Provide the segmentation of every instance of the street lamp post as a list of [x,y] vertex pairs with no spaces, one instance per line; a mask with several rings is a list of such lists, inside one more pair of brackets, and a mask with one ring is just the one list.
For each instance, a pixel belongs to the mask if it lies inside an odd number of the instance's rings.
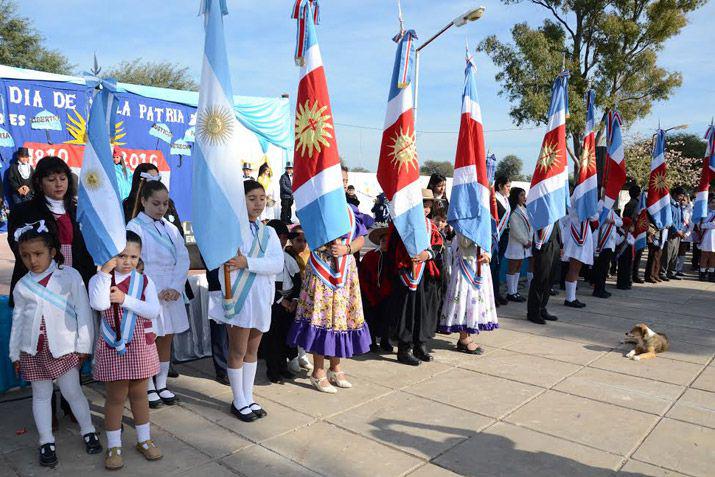
[[468,11],[454,19],[448,24],[418,47],[416,48],[415,63],[415,78],[414,99],[413,99],[415,119],[417,111],[418,103],[419,79],[420,57],[421,51],[453,26],[460,27],[470,22],[480,19],[483,15],[486,8],[483,6],[479,7]]

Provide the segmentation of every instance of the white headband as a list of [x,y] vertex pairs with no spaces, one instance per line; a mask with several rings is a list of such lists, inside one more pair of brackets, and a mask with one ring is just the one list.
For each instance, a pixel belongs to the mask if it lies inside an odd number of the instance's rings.
[[[33,223],[26,224],[22,227],[18,228],[14,233],[14,238],[17,243],[20,237],[25,233],[32,230],[36,230],[37,233],[49,232],[49,230],[45,224],[45,220],[41,220]],[[36,229],[33,227],[37,224],[38,225]]]
[[140,172],[140,178],[141,178],[148,182],[153,181],[160,181],[161,179],[161,174],[157,174],[156,176],[150,174],[146,172],[142,172],[141,174]]

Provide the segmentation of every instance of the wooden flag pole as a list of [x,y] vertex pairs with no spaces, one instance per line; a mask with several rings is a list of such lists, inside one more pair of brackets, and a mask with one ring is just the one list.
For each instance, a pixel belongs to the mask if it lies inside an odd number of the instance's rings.
[[227,301],[232,299],[232,289],[230,271],[228,265],[224,263],[223,267],[224,271],[224,280],[226,289],[225,290],[224,297]]

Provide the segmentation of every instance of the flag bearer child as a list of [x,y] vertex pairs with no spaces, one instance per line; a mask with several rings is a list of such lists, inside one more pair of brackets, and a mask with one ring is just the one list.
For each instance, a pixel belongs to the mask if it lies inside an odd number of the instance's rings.
[[9,346],[9,356],[17,373],[32,384],[32,409],[39,436],[39,463],[43,466],[54,467],[58,462],[54,437],[52,431],[52,411],[53,381],[56,380],[79,425],[87,454],[96,454],[103,450],[92,422],[88,402],[80,387],[79,368],[91,352],[94,334],[93,319],[85,287],[80,274],[73,268],[64,266],[58,238],[47,229],[46,223],[42,220],[17,229],[15,235],[20,257],[28,272],[19,281],[13,291],[14,303],[13,318]]
[[105,382],[106,390],[105,413],[105,430],[107,437],[107,449],[104,466],[111,471],[123,467],[121,436],[121,422],[125,400],[129,397],[137,436],[136,449],[148,460],[159,460],[163,454],[151,439],[146,381],[156,375],[160,367],[152,321],[157,319],[161,310],[155,285],[151,279],[136,270],[141,254],[142,246],[141,239],[135,232],[127,231],[127,243],[125,249],[116,257],[107,262],[89,282],[89,299],[91,307],[101,313],[101,322],[95,348],[95,360],[93,374],[95,380]]
[[175,395],[166,388],[170,364],[172,339],[174,334],[181,333],[189,328],[188,317],[182,294],[186,281],[190,263],[188,252],[178,228],[164,218],[170,202],[168,191],[161,181],[149,181],[142,188],[140,196],[141,205],[139,214],[127,224],[127,229],[139,235],[142,243],[141,256],[145,266],[146,275],[151,278],[156,287],[161,308],[161,312],[154,323],[155,332],[157,336],[156,343],[160,364],[159,370],[154,379],[147,379],[149,407],[156,408],[163,404],[172,405],[177,401]]
[[[243,422],[252,422],[267,415],[266,411],[253,400],[253,389],[257,366],[257,353],[263,333],[269,330],[271,322],[271,306],[274,298],[276,274],[283,272],[284,260],[283,251],[275,230],[262,224],[258,219],[265,209],[266,201],[266,193],[262,186],[254,179],[247,179],[243,183],[251,235],[245,238],[236,256],[223,265],[230,269],[231,299],[224,301],[224,314],[211,318],[227,325],[229,344],[227,372],[233,395],[230,411]],[[224,269],[219,269],[219,277],[224,291],[226,287],[224,280]]]

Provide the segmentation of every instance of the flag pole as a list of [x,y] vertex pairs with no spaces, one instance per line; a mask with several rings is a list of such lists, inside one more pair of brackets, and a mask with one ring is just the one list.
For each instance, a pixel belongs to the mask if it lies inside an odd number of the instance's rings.
[[230,272],[229,267],[225,264],[223,265],[224,273],[224,280],[226,288],[225,290],[224,297],[227,301],[232,299],[232,289]]

